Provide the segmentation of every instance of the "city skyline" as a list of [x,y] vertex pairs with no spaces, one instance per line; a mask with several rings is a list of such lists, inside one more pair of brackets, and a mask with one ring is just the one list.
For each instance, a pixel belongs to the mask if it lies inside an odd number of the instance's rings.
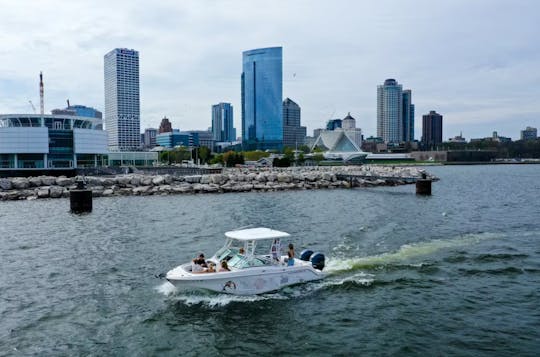
[[[37,75],[41,69],[45,75],[45,112],[62,106],[66,99],[103,111],[102,56],[112,48],[135,48],[140,52],[141,78],[141,128],[154,127],[164,115],[170,116],[173,126],[189,129],[207,128],[210,122],[209,105],[219,102],[228,102],[240,109],[240,53],[251,48],[278,46],[284,47],[283,68],[283,98],[290,97],[302,104],[303,122],[310,132],[334,117],[343,117],[350,111],[366,135],[376,135],[376,86],[386,78],[396,78],[413,90],[417,116],[415,139],[422,135],[418,115],[434,110],[444,115],[444,139],[463,133],[466,138],[485,137],[494,130],[518,140],[522,128],[540,126],[540,109],[536,101],[540,90],[536,86],[540,53],[534,42],[539,33],[540,5],[533,1],[523,1],[513,4],[501,1],[445,1],[434,4],[424,1],[414,1],[408,7],[398,8],[391,2],[364,4],[348,1],[331,3],[287,2],[288,13],[283,13],[278,6],[243,2],[225,3],[196,2],[145,4],[121,2],[112,4],[88,2],[69,3],[49,2],[6,2],[2,7],[5,20],[0,26],[3,47],[0,57],[0,113],[31,113],[28,100],[39,103]],[[78,18],[75,22],[40,21],[40,18]],[[235,117],[235,127],[241,127],[240,114]],[[295,15],[309,10],[309,15],[302,19]],[[342,26],[329,26],[338,21]],[[41,23],[37,33],[35,23]]]

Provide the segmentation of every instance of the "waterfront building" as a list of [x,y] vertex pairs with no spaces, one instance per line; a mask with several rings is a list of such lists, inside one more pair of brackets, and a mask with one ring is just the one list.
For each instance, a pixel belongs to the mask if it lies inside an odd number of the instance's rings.
[[350,115],[350,111],[347,116],[342,120],[342,128],[345,129],[355,129],[356,127],[356,122],[354,118]]
[[212,151],[214,151],[216,142],[213,135],[212,131],[206,130],[191,130],[185,132],[191,135],[195,135],[198,137],[199,145],[199,146],[203,146],[207,147]]
[[164,117],[161,122],[159,128],[159,134],[164,133],[171,132],[173,131],[171,122],[170,122],[168,118]]
[[181,132],[177,129],[173,129],[172,132],[159,133],[156,137],[156,141],[157,145],[167,148],[173,148],[177,146],[183,146],[191,148],[199,146],[199,138],[197,133],[191,132]]
[[443,138],[442,129],[442,122],[443,116],[439,114],[435,111],[430,111],[429,114],[423,115],[422,138],[422,142],[425,148],[431,148],[436,145],[442,143],[442,136]]
[[234,128],[233,117],[233,106],[229,103],[220,103],[212,106],[212,131],[214,140],[218,142],[231,142],[236,140],[236,129]]
[[111,51],[104,56],[105,98],[105,121],[108,134],[108,146],[111,151],[126,151],[139,149],[140,145],[140,108],[139,85],[139,52],[134,50],[117,48]]
[[392,143],[409,142],[414,140],[414,106],[412,103],[412,91],[408,89],[404,91],[401,85],[394,79],[386,79],[383,85],[377,86],[377,136],[382,137],[385,143]]
[[102,119],[102,112],[94,108],[81,105],[70,105],[63,109],[54,109],[50,112],[54,115],[73,115],[83,117],[97,118]]
[[320,134],[324,129],[320,128],[316,128],[318,129],[314,129],[313,132],[313,136],[316,140]]
[[156,146],[157,145],[156,141],[156,137],[158,133],[158,129],[154,128],[146,128],[143,135],[143,146],[148,149],[150,149]]
[[312,146],[310,148],[312,152],[315,149],[319,149],[323,151],[323,156],[329,160],[339,160],[348,163],[360,163],[365,158],[367,154],[361,150],[361,146],[356,143],[354,137],[350,135],[354,133],[354,129],[351,130],[340,128],[333,130],[323,130],[317,138]]
[[103,129],[103,123],[101,118],[82,117],[71,115],[12,114],[7,115],[0,115],[0,169],[66,169],[102,166],[107,154],[107,133]]
[[270,149],[281,149],[283,144],[282,91],[282,47],[272,47],[251,50],[243,52],[243,71],[241,77],[242,135],[242,142],[244,149],[249,150],[259,149],[263,150]]
[[528,125],[528,127],[520,132],[520,139],[523,140],[536,140],[538,136],[537,135],[537,128],[529,127]]
[[307,128],[301,125],[301,109],[299,105],[288,97],[283,102],[283,146],[286,147],[295,148],[304,144],[307,132]]
[[402,142],[410,142],[414,141],[414,104],[412,104],[412,91],[409,89],[403,91],[402,96],[402,114],[403,120],[402,118],[403,135]]

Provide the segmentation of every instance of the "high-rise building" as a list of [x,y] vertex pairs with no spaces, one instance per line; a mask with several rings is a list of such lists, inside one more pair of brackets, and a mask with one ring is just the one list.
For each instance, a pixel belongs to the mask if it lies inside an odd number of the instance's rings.
[[304,144],[305,139],[307,132],[307,128],[301,125],[301,109],[299,105],[288,97],[283,102],[283,147],[297,148],[296,147]]
[[422,128],[422,143],[427,150],[438,144],[442,143],[442,136],[443,138],[442,129],[442,122],[443,116],[439,114],[435,111],[430,111],[429,114],[423,115]]
[[242,144],[245,149],[280,149],[283,144],[282,91],[282,47],[277,47],[250,50],[243,52],[243,71],[241,77],[242,128]]
[[146,128],[143,135],[144,140],[143,141],[143,146],[146,148],[152,148],[156,146],[157,146],[156,139],[156,137],[158,133],[158,129],[154,128]]
[[233,124],[233,106],[229,103],[220,103],[212,106],[212,131],[214,140],[218,142],[231,142],[236,140],[236,131]]
[[329,119],[326,125],[326,130],[334,130],[338,128],[342,128],[342,119]]
[[403,130],[403,135],[402,142],[409,142],[414,141],[414,104],[412,104],[412,91],[409,89],[403,91],[402,96],[402,105],[403,107],[402,112],[403,118],[402,122]]
[[526,129],[521,131],[520,134],[521,134],[520,137],[521,140],[536,140],[537,138],[537,128],[530,127],[526,127]]
[[108,133],[108,146],[111,151],[124,151],[137,150],[140,146],[140,108],[139,85],[139,52],[131,49],[120,49],[118,48],[111,51],[104,56],[105,98],[105,117],[106,129]]
[[382,138],[387,143],[397,143],[410,141],[414,141],[414,106],[411,101],[412,93],[410,89],[403,91],[402,86],[394,79],[386,79],[384,84],[377,87],[377,136]]
[[163,133],[171,132],[173,131],[171,122],[170,122],[168,118],[164,117],[161,122],[158,130],[160,134]]

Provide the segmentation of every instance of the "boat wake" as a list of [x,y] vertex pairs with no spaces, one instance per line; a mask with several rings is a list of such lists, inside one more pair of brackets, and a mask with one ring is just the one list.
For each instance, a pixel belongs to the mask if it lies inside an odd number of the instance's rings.
[[370,256],[362,257],[345,258],[341,259],[337,258],[332,258],[328,259],[325,270],[331,275],[338,274],[363,269],[371,269],[393,265],[407,265],[413,267],[421,267],[426,263],[420,263],[416,262],[407,264],[404,263],[413,261],[418,258],[422,257],[429,256],[442,250],[472,245],[488,239],[495,239],[505,236],[501,234],[491,233],[478,233],[476,234],[467,234],[451,239],[439,239],[416,243],[402,245],[397,251]]

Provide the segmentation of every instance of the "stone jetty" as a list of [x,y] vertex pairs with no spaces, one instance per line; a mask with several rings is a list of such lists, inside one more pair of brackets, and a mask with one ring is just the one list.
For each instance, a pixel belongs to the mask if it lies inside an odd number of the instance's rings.
[[[436,179],[422,169],[410,166],[402,167],[365,165],[361,166],[317,167],[275,168],[225,168],[221,174],[194,175],[186,176],[130,174],[111,176],[59,177],[43,176],[24,178],[19,177],[9,178],[0,178],[0,200],[27,200],[69,197],[69,191],[76,188],[76,180],[83,179],[87,184],[87,188],[91,189],[94,197],[124,196],[139,195],[143,196],[200,193],[261,192],[290,190],[329,189],[358,187],[398,185],[411,183],[409,178],[420,178],[423,172],[429,177]],[[338,180],[344,175],[360,175],[363,179],[347,180]]]

